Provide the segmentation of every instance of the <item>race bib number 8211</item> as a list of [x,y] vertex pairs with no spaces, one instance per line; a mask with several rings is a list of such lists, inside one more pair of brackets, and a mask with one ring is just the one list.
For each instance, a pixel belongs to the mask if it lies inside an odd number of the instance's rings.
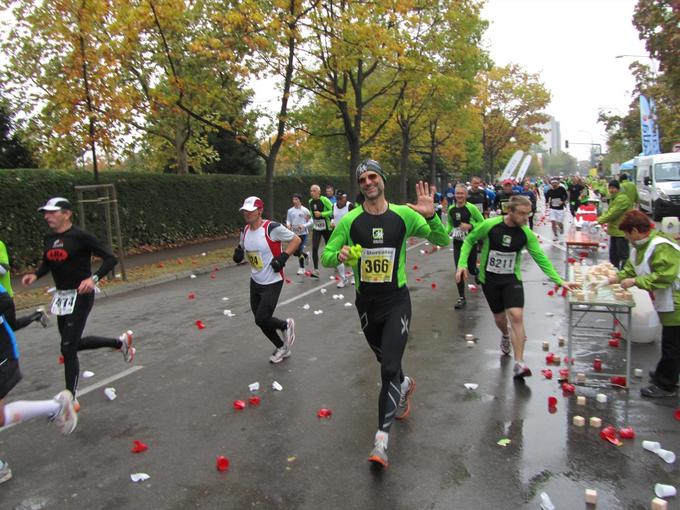
[[489,272],[499,274],[513,274],[515,266],[516,256],[516,252],[502,252],[494,250],[490,250],[488,256],[486,271]]

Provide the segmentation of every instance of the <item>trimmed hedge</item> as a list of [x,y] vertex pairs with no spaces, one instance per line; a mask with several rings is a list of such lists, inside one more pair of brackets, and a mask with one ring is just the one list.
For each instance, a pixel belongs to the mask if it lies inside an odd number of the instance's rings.
[[[244,198],[250,195],[264,196],[265,177],[230,175],[184,175],[119,172],[104,172],[100,174],[100,184],[115,184],[117,193],[122,234],[125,251],[144,245],[163,246],[230,234],[237,231],[244,223],[238,210]],[[0,220],[0,238],[8,247],[14,269],[35,265],[40,259],[45,226],[42,215],[36,211],[49,197],[63,196],[76,203],[75,186],[95,184],[91,173],[24,169],[0,171],[0,202],[2,209]],[[310,185],[316,183],[322,186],[330,181],[338,188],[348,189],[347,176],[282,176],[275,178],[274,218],[283,220],[290,205],[292,193],[297,192],[307,196]],[[105,239],[104,209],[93,204],[85,204],[86,228],[101,238]],[[398,179],[390,179],[387,183],[386,196],[398,197]],[[78,223],[76,207],[74,223]]]

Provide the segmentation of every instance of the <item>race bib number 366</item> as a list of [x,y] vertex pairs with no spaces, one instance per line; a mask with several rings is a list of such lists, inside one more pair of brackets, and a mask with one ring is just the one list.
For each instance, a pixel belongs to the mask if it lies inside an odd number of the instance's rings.
[[490,250],[489,252],[486,270],[488,272],[499,274],[513,274],[514,272],[516,257],[516,252],[501,252],[494,250]]
[[51,306],[51,312],[53,315],[62,316],[73,313],[74,308],[77,297],[77,290],[73,289],[74,290],[58,290],[54,295]]
[[363,250],[361,256],[361,281],[369,283],[388,283],[392,282],[392,278],[396,249],[394,248],[373,248]]

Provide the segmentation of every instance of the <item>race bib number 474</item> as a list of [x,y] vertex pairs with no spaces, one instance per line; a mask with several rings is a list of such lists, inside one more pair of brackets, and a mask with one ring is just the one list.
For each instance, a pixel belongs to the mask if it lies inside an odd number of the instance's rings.
[[77,290],[73,289],[74,290],[60,290],[56,291],[51,304],[51,312],[53,315],[62,316],[73,313],[74,308],[77,297]]
[[363,250],[361,256],[361,281],[369,283],[388,283],[392,282],[392,277],[394,265],[396,248],[373,248]]

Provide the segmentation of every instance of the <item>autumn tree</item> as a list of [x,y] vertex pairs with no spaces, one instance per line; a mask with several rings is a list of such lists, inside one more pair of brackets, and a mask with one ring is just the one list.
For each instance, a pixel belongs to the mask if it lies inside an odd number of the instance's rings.
[[542,131],[541,125],[550,119],[542,110],[550,103],[550,93],[540,81],[538,75],[530,73],[514,63],[503,67],[494,66],[479,75],[479,92],[475,102],[480,114],[482,126],[482,143],[484,151],[485,172],[493,179],[500,165],[499,160],[509,156],[515,147],[528,148],[531,144],[540,140]]

